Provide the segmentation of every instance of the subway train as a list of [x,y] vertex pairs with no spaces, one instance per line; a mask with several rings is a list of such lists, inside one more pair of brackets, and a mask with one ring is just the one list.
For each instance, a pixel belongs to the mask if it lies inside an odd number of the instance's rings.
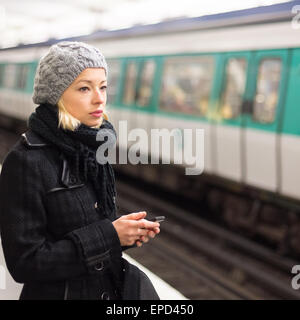
[[[62,39],[54,39],[41,43],[21,45],[13,48],[0,49],[0,103],[1,125],[9,126],[20,132],[26,129],[26,120],[35,107],[31,98],[35,71],[39,60],[52,44],[65,40],[86,42],[98,47],[107,59],[109,68],[108,79],[108,116],[118,132],[120,121],[127,120],[127,131],[137,128],[143,128],[150,138],[152,128],[184,131],[184,129],[204,129],[203,151],[204,170],[201,174],[185,175],[186,163],[176,165],[171,153],[171,165],[162,164],[116,165],[119,170],[192,198],[198,198],[207,205],[209,214],[233,230],[264,241],[283,254],[299,255],[300,251],[300,34],[299,0],[285,3],[199,17],[174,19],[150,25],[137,25],[127,29],[95,32],[89,35]],[[119,137],[118,151],[130,148],[135,142],[127,142]],[[174,137],[174,146],[177,142],[183,149],[181,134],[179,138]],[[150,156],[151,151],[141,148],[140,153]],[[163,159],[164,150],[155,155]]]

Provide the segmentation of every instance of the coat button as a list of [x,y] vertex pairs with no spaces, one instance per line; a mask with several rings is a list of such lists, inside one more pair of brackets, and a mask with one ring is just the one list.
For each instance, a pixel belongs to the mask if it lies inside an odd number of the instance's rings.
[[101,296],[101,300],[110,300],[109,294],[107,292],[103,292]]
[[104,267],[104,265],[102,261],[101,264],[99,264],[94,267],[96,271],[102,271]]
[[70,181],[71,184],[75,184],[77,181],[76,177],[72,176],[71,176],[69,181]]

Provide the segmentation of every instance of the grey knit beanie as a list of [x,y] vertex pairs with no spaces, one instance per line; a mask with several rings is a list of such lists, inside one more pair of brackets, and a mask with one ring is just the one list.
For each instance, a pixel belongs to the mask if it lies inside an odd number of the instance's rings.
[[82,71],[87,68],[104,68],[107,76],[107,65],[104,57],[98,49],[92,46],[82,42],[63,41],[51,46],[47,54],[44,55],[40,60],[36,72],[34,82],[34,90],[32,99],[35,104],[48,103],[56,105],[64,91],[66,90]]

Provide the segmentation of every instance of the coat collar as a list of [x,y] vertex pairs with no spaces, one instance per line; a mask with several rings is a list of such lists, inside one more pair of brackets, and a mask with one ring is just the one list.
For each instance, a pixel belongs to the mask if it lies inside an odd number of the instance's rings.
[[31,130],[29,130],[22,134],[23,142],[27,147],[32,148],[40,148],[42,147],[49,146],[49,142],[48,144],[43,138],[36,134]]
[[[69,166],[67,161],[63,155],[64,154],[60,154],[60,158],[62,161],[62,169],[61,182],[63,186],[63,187],[54,188],[49,191],[51,192],[65,189],[66,188],[75,188],[84,186],[84,184],[77,180],[70,172]],[[33,149],[46,147],[52,145],[48,143],[43,139],[43,138],[36,134],[31,130],[29,128],[29,130],[22,134],[23,142],[27,147]]]
[[62,187],[56,187],[49,190],[49,193],[67,189],[72,189],[82,187],[84,186],[84,184],[77,180],[70,172],[69,166],[67,161],[63,155],[61,153],[61,158],[63,162],[62,166],[62,170],[61,181]]

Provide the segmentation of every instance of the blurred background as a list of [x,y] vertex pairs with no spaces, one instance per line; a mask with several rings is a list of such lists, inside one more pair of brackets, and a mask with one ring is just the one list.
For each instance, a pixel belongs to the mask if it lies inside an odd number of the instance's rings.
[[88,0],[84,1],[76,0],[56,0],[52,1],[44,0],[27,0],[23,1],[13,0],[0,0],[0,27],[1,35],[0,46],[3,47],[15,46],[24,42],[24,44],[45,41],[51,38],[60,38],[74,36],[85,35],[101,29],[109,30],[125,28],[141,24],[141,25],[155,23],[174,18],[183,17],[192,17],[247,8],[284,2],[277,0],[247,0],[242,2],[229,0],[225,2],[216,0],[210,1],[197,1],[193,0],[179,1],[163,0],[165,1],[153,0],[116,0],[112,1],[94,0]]
[[[150,216],[165,215],[167,220],[161,224],[161,234],[147,245],[126,251],[130,257],[142,264],[188,299],[300,299],[298,273],[300,269],[300,81],[300,1],[228,1],[212,0],[194,1],[120,0],[108,1],[0,0],[0,167],[10,149],[27,129],[27,119],[37,106],[32,103],[33,80],[39,59],[46,53],[51,45],[63,40],[86,42],[99,48],[109,62],[107,114],[119,134],[118,155],[138,146],[135,141],[127,141],[119,127],[121,121],[127,120],[127,133],[136,128],[144,128],[149,140],[139,147],[136,157],[145,163],[114,164],[117,180],[119,215],[145,209]],[[167,129],[171,134],[170,150],[161,146],[156,150],[150,148],[152,129]],[[0,299],[17,299],[22,285],[14,282],[6,271],[6,289],[0,288]],[[175,163],[176,155],[184,154],[186,150],[192,150],[194,162]],[[186,175],[186,169],[197,165],[202,174]],[[204,141],[197,140],[196,129],[203,129]],[[187,140],[184,135],[187,128],[193,133]],[[6,266],[1,254],[0,265]]]

